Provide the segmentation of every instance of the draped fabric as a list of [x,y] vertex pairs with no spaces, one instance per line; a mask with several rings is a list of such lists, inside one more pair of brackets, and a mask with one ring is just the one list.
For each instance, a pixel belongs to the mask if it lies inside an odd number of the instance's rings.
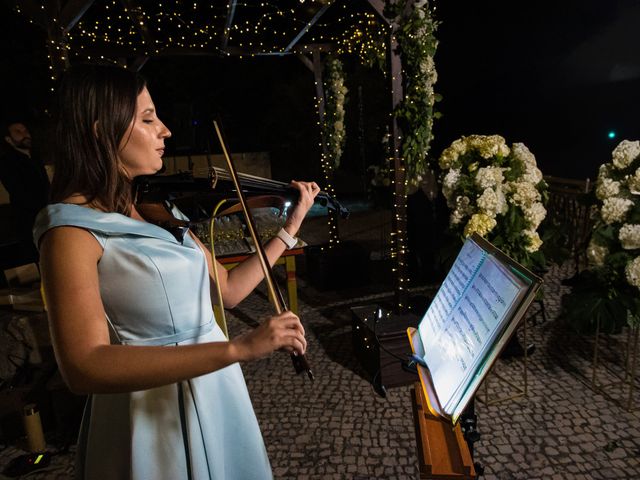
[[[97,394],[90,396],[83,418],[78,447],[77,478],[113,480],[184,479],[272,479],[269,461],[240,367],[235,364],[221,370],[176,384],[123,394]],[[186,235],[182,244],[170,233],[157,226],[115,213],[105,213],[72,204],[53,204],[41,211],[33,228],[36,245],[45,232],[58,226],[72,226],[89,230],[104,249],[98,265],[101,295],[112,340],[116,344],[169,346],[227,340],[214,319],[209,293],[209,276],[204,254],[190,236]]]

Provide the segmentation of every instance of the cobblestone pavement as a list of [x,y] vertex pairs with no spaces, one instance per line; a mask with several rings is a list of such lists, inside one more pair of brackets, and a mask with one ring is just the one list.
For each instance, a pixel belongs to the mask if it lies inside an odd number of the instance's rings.
[[[306,325],[309,342],[309,360],[318,377],[314,384],[293,375],[289,359],[281,355],[243,367],[257,414],[260,421],[276,477],[284,479],[362,478],[367,479],[412,479],[419,478],[409,386],[388,389],[386,398],[378,397],[352,355],[350,316],[343,308],[312,307],[302,302],[301,316]],[[640,414],[628,412],[617,402],[593,391],[590,387],[593,340],[570,332],[554,323],[559,307],[560,296],[566,289],[559,282],[567,274],[555,267],[545,277],[545,306],[549,320],[543,323],[539,315],[527,318],[527,342],[536,343],[536,350],[528,362],[528,396],[487,405],[477,401],[478,426],[482,439],[475,444],[475,460],[485,466],[485,479],[640,479]],[[255,295],[243,304],[232,320],[232,331],[242,331],[252,312],[269,313],[264,296]],[[626,335],[610,336],[602,346],[603,364],[611,368],[622,365],[621,352]],[[501,376],[522,387],[522,364],[517,360],[499,360],[494,369]],[[512,387],[492,374],[485,399],[484,385],[480,390],[481,398],[491,401],[515,393]],[[600,377],[606,382],[609,376],[603,368]],[[640,406],[639,391],[634,400]],[[609,389],[614,396],[620,389]]]
[[[295,374],[288,355],[280,354],[243,366],[255,410],[261,426],[276,479],[415,479],[419,477],[409,386],[389,388],[385,399],[375,393],[364,371],[355,358],[352,347],[350,306],[375,301],[369,291],[359,297],[345,292],[319,292],[300,279],[300,315],[305,325],[309,344],[308,359],[316,375],[315,383]],[[485,466],[485,479],[640,479],[640,414],[627,412],[616,398],[610,399],[590,388],[593,338],[573,334],[556,321],[561,294],[567,289],[559,282],[571,272],[553,267],[545,277],[544,300],[548,319],[544,323],[538,315],[527,318],[528,342],[536,343],[536,351],[528,360],[528,397],[486,405],[477,401],[478,427],[482,437],[475,445],[475,460]],[[246,330],[271,311],[262,289],[253,294],[227,316],[231,334],[236,335]],[[602,383],[612,379],[607,369],[620,370],[626,336],[624,332],[601,342],[604,367],[599,375]],[[50,471],[29,475],[30,479],[69,479],[73,470],[73,453],[54,456]],[[515,360],[499,360],[494,371],[522,386],[521,364]],[[485,401],[513,393],[513,388],[492,374]],[[0,466],[23,452],[13,445],[0,452]],[[636,388],[635,403],[640,408],[640,388]],[[620,390],[611,387],[608,391],[615,397]]]

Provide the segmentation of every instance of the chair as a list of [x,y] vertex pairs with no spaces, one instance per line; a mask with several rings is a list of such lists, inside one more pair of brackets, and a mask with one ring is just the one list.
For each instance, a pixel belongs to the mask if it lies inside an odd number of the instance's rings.
[[0,290],[0,305],[11,305],[14,310],[31,311],[36,311],[40,312],[45,310],[43,298],[40,286],[40,275],[38,267],[36,263],[32,263],[13,268],[3,270],[8,288]]

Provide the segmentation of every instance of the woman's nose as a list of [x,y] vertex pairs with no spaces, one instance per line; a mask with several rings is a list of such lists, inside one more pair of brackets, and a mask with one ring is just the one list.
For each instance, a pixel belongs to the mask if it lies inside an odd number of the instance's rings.
[[172,135],[170,130],[168,129],[164,123],[162,123],[161,137],[164,138],[168,138]]

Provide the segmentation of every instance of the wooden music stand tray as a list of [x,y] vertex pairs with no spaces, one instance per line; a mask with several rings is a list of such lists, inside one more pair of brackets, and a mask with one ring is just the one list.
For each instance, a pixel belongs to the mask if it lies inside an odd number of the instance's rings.
[[450,421],[433,416],[428,410],[421,383],[415,383],[411,390],[414,420],[418,450],[420,479],[455,480],[472,480],[477,478],[472,459],[468,447],[461,430],[460,423],[453,427]]

